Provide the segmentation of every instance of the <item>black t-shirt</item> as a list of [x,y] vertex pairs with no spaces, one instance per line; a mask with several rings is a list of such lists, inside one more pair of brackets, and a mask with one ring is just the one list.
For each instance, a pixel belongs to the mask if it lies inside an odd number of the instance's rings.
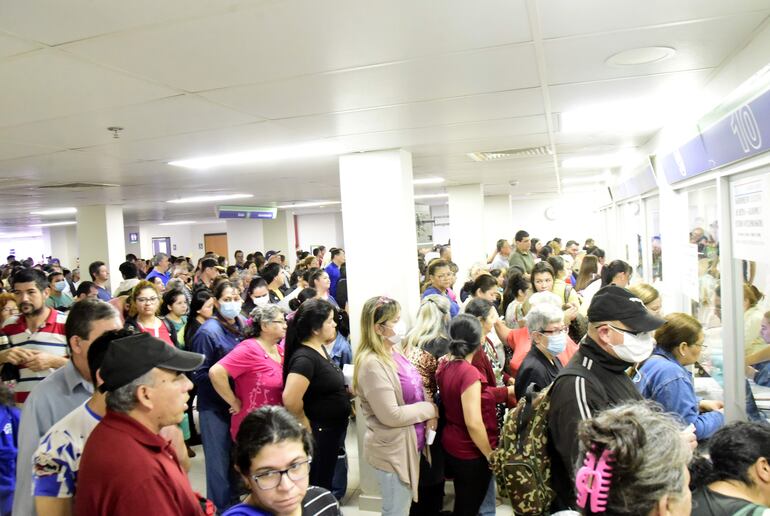
[[350,414],[350,399],[346,390],[342,371],[326,358],[310,347],[302,345],[291,357],[289,365],[289,373],[300,374],[309,380],[309,385],[303,397],[305,414],[310,421],[317,424],[339,425],[346,422]]
[[553,356],[553,364],[538,347],[533,344],[520,367],[517,375],[515,385],[515,393],[517,400],[525,395],[527,387],[533,383],[536,385],[536,391],[540,390],[552,383],[562,368],[562,365],[558,357]]
[[757,505],[745,500],[724,495],[716,492],[706,487],[693,491],[692,498],[692,516],[731,516],[739,513],[745,516],[770,514],[770,509]]

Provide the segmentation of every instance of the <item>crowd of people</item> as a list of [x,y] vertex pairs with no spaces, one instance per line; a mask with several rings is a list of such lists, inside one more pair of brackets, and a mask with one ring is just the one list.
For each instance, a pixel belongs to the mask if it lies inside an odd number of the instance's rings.
[[[351,417],[365,427],[362,454],[375,471],[385,515],[439,515],[444,511],[446,480],[454,480],[454,515],[496,514],[501,479],[490,466],[519,436],[506,434],[508,416],[517,416],[536,392],[550,403],[546,427],[549,496],[541,514],[572,510],[585,514],[730,514],[770,505],[770,456],[764,455],[769,429],[763,422],[725,424],[722,402],[698,398],[689,367],[699,361],[705,332],[699,320],[685,313],[665,313],[657,289],[633,279],[633,267],[621,260],[608,260],[594,241],[539,240],[520,229],[512,244],[501,238],[485,262],[472,265],[466,284],[456,285],[457,268],[448,245],[418,251],[422,298],[417,314],[403,314],[399,300],[378,295],[361,306],[360,335],[350,335],[345,252],[340,248],[299,251],[293,271],[280,251],[235,253],[233,262],[209,252],[196,263],[160,252],[147,261],[129,254],[119,268],[123,280],[112,282],[104,262],[89,263],[90,282],[52,260],[42,265],[10,259],[2,271],[6,293],[0,294],[1,436],[0,515],[187,515],[338,514],[347,489],[346,437]],[[201,443],[205,462],[206,493],[194,493],[188,477],[190,460]],[[757,363],[769,359],[761,345],[751,352]]]

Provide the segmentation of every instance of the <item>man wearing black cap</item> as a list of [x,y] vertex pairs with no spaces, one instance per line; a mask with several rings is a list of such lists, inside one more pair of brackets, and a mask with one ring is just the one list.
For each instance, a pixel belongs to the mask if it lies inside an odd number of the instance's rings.
[[157,516],[201,515],[201,507],[178,460],[173,445],[158,435],[163,426],[179,424],[182,420],[192,383],[182,372],[196,369],[203,361],[203,355],[180,350],[144,333],[114,340],[106,352],[100,371],[103,382],[99,389],[107,393],[107,413],[91,434],[85,446],[80,464],[77,495],[75,499],[75,514],[125,516],[141,514]]
[[575,506],[574,481],[574,470],[578,452],[577,428],[580,421],[590,418],[603,410],[625,402],[642,399],[632,380],[627,374],[627,370],[651,356],[654,346],[652,332],[666,322],[651,313],[640,299],[624,288],[609,284],[594,295],[588,310],[588,331],[577,352],[557,377],[551,389],[551,403],[549,415],[549,450],[552,461],[552,486],[556,493],[556,499],[551,508],[553,512]]
[[210,258],[206,258],[200,261],[198,276],[198,285],[202,285],[210,289],[213,282],[219,275],[217,260]]

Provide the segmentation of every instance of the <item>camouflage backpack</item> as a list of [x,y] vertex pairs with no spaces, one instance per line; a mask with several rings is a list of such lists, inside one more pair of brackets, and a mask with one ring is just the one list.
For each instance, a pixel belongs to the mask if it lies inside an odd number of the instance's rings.
[[498,489],[510,498],[514,514],[519,515],[543,515],[548,513],[555,494],[551,486],[551,460],[547,450],[548,430],[548,416],[550,405],[550,385],[539,393],[534,391],[534,385],[530,385],[525,395],[519,401],[516,407],[507,413],[500,435],[500,441],[490,460],[492,469],[496,477]]

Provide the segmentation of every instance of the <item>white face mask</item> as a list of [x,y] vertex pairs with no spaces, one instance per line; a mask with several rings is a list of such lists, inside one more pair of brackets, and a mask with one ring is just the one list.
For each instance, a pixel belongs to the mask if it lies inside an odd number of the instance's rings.
[[255,306],[265,306],[269,304],[269,295],[265,295],[261,296],[252,298]]
[[403,339],[406,333],[406,324],[403,320],[399,320],[392,328],[394,335],[386,337],[388,341],[397,346]]
[[655,342],[650,332],[642,333],[638,335],[634,335],[621,331],[609,326],[614,331],[623,335],[623,343],[618,345],[613,346],[615,354],[622,360],[626,362],[635,364],[644,361],[652,354],[655,344]]

